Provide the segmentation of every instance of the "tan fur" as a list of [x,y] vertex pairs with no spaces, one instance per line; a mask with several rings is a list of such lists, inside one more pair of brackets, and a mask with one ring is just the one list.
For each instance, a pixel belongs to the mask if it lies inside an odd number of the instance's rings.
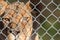
[[[29,5],[31,3],[27,2],[25,5],[23,2],[20,2],[20,4],[16,3],[18,2],[11,4],[8,5],[5,1],[4,3],[6,3],[1,5],[5,5],[3,7],[3,9],[5,9],[5,11],[8,11],[8,13],[7,14],[3,16],[3,18],[7,18],[11,20],[10,22],[12,23],[8,26],[10,27],[14,30],[16,31],[19,30],[21,32],[19,33],[15,36],[14,37],[13,33],[9,33],[8,38],[8,40],[15,40],[16,37],[16,40],[29,40],[32,34],[33,29],[32,24],[33,26],[32,17],[30,11],[31,9]],[[4,12],[4,10],[2,10],[1,8],[0,13],[0,15],[4,14],[2,13],[1,12]],[[2,21],[4,22],[2,23],[7,24],[7,21],[5,20]],[[18,7],[17,11],[18,9],[18,13],[16,13],[16,7]],[[38,38],[38,36],[35,37]],[[1,2],[0,1],[0,3],[1,3]],[[2,1],[2,3],[3,3],[3,2]],[[17,25],[18,25],[18,26],[17,27]],[[37,40],[37,39],[36,38],[36,40]]]

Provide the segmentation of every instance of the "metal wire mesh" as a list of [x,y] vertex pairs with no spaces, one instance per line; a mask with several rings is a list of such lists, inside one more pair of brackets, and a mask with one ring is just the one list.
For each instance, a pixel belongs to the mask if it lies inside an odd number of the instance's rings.
[[[32,37],[36,35],[37,34],[39,38],[39,40],[60,40],[60,0],[56,1],[58,0],[25,0],[27,1],[23,0],[4,0],[6,1],[2,3],[5,3],[3,4],[2,5],[6,6],[7,4],[6,3],[11,4],[7,7],[10,9],[6,9],[6,11],[4,12],[4,10],[5,10],[3,7],[3,10],[1,5],[1,1],[0,4],[0,10],[1,8],[2,10],[1,11],[0,16],[1,14],[0,18],[0,40],[8,40],[7,36],[8,34],[7,35],[7,30],[15,35],[20,32],[23,33],[21,34],[20,35],[20,36],[24,33],[22,32],[25,31],[24,34],[30,36],[29,34],[32,32],[33,29],[33,32],[31,36]],[[26,3],[29,2],[30,2],[30,7],[33,9],[28,8],[27,10],[26,7]],[[15,5],[19,6],[17,5],[21,5],[19,7],[21,8],[19,9],[20,8],[16,9]],[[25,37],[27,37],[27,39],[25,40],[33,40],[29,37],[29,39],[28,38],[26,35]],[[27,24],[27,27],[28,31],[25,30],[27,29],[24,29]],[[17,38],[18,36],[18,34],[15,38],[15,39],[18,40]],[[22,40],[24,38],[24,36],[23,37],[22,39],[19,39],[20,40]],[[4,13],[5,14],[1,15],[3,13],[3,11]],[[21,13],[26,12],[23,14]],[[23,23],[24,21],[25,23],[26,24]],[[23,25],[23,29],[22,27]],[[2,25],[4,26],[1,26]],[[9,26],[11,27],[8,27]],[[20,30],[22,31],[19,31]],[[13,36],[12,37],[13,39]]]

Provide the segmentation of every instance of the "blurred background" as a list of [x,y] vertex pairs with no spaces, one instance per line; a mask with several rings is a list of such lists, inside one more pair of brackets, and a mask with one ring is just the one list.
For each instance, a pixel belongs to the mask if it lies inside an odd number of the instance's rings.
[[[30,5],[32,9],[31,12],[33,19],[33,25],[34,31],[37,32],[33,34],[35,34],[38,33],[40,40],[60,40],[60,0],[30,0]],[[18,1],[16,0],[8,0],[9,3],[12,3]],[[29,0],[18,0],[21,2],[27,3]],[[0,37],[2,36],[1,34]],[[5,0],[5,1],[6,1],[7,0]],[[4,37],[4,36],[3,35],[3,37]]]
[[[34,21],[34,24],[35,26],[34,26],[34,29],[37,29],[37,32],[39,34],[40,40],[60,40],[60,0],[30,0],[31,2],[35,6],[35,8],[33,8],[33,13],[32,14],[36,20]],[[35,24],[36,24],[36,25]],[[36,28],[35,28],[36,27]]]

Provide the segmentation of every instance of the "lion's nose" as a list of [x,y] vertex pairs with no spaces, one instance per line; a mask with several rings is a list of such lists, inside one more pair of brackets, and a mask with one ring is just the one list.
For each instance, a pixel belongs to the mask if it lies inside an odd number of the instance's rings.
[[0,22],[0,30],[1,30],[4,28],[4,24],[1,20]]

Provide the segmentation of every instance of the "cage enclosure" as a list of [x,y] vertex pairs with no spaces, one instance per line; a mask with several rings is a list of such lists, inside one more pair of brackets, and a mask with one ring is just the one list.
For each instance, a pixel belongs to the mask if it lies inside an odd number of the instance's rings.
[[60,40],[60,0],[0,0],[0,40]]

